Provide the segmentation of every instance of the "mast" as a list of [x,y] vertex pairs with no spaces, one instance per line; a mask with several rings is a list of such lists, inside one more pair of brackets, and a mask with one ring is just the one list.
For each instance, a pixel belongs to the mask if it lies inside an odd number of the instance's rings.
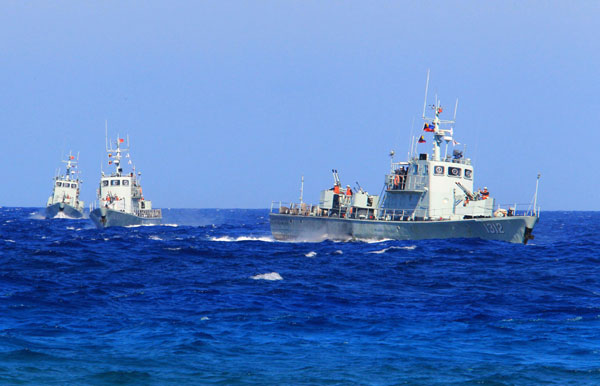
[[[427,97],[429,78],[429,69],[428,72],[426,85],[424,109],[422,117],[425,123],[430,124],[433,134],[433,138],[432,161],[440,161],[440,146],[444,140],[451,141],[453,134],[453,129],[443,129],[442,125],[450,124],[454,125],[456,120],[444,120],[440,119],[440,114],[444,111],[436,95],[435,102],[431,107],[434,111],[434,117],[430,118],[426,117],[425,113],[427,102]],[[454,114],[456,115],[458,100],[456,101]]]
[[542,174],[538,173],[536,181],[536,185],[534,199],[533,209],[534,215],[538,215],[537,210],[537,199],[539,182],[541,175]]
[[300,197],[300,204],[304,203],[303,202],[303,196],[304,180],[304,176],[301,176],[301,180]]

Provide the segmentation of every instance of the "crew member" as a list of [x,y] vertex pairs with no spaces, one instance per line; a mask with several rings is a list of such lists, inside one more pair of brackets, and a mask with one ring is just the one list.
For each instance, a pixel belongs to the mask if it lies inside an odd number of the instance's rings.
[[334,186],[333,190],[335,194],[339,194],[340,192],[340,186],[337,182]]
[[489,190],[488,192],[487,187],[484,187],[484,190],[481,192],[482,200],[488,199],[489,197]]
[[347,184],[346,195],[348,196],[352,196],[353,192],[352,194],[352,190],[350,186],[348,185]]

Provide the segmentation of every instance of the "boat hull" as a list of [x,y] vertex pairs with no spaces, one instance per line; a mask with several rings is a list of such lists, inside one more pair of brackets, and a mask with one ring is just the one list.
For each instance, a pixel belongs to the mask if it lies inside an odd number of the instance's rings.
[[162,221],[162,217],[142,217],[132,214],[113,210],[105,208],[97,208],[92,211],[89,216],[98,229],[116,226],[124,227],[124,226],[147,225],[159,225]]
[[62,213],[65,216],[69,218],[78,219],[83,217],[83,213],[74,207],[65,203],[56,203],[47,206],[45,210],[45,217],[48,219],[53,218]]
[[364,239],[369,240],[381,240],[385,239],[404,240],[471,238],[505,241],[512,243],[525,243],[532,238],[531,233],[538,220],[537,216],[524,216],[500,217],[437,221],[393,221],[353,219],[282,214],[270,213],[271,233],[276,240],[299,240],[308,241]]

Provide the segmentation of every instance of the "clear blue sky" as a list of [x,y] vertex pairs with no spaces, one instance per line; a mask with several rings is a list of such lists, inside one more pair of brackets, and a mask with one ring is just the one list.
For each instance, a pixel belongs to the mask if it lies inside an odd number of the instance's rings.
[[[596,121],[599,104],[600,69],[599,2],[488,1],[251,1],[4,1],[0,3],[0,126],[5,187],[0,190],[0,206],[44,206],[51,191],[51,179],[64,151],[80,151],[83,179],[82,200],[94,200],[101,162],[107,163],[104,148],[104,120],[108,119],[110,133],[130,134],[132,158],[143,173],[144,194],[158,207],[182,207],[265,208],[274,200],[298,199],[300,175],[305,175],[305,200],[317,202],[319,191],[332,185],[331,168],[338,168],[344,185],[358,181],[372,193],[379,193],[389,164],[388,152],[393,148],[403,159],[408,149],[412,120],[419,129],[426,72],[431,69],[430,93],[437,93],[449,112],[459,97],[455,139],[467,145],[467,156],[475,160],[476,186],[486,185],[500,202],[530,202],[537,172],[541,172],[540,199],[541,209],[600,210],[597,148],[600,136]],[[430,142],[419,148],[429,151]]]

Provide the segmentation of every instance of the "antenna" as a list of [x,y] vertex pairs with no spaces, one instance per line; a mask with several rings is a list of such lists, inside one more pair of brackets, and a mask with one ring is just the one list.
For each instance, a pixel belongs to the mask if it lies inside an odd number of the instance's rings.
[[[410,131],[411,138],[413,133],[414,128],[414,124],[415,118],[413,117],[411,125],[411,133]],[[411,144],[409,146],[408,158],[410,159],[412,148],[412,141]]]
[[454,114],[453,121],[456,121],[456,116],[458,103],[458,99],[457,97],[455,105]]
[[302,176],[301,179],[300,197],[300,204],[304,203],[303,202],[303,194],[304,180],[304,176]]
[[430,69],[428,69],[427,72],[427,76],[425,92],[425,97],[424,102],[423,113],[422,118],[425,119],[425,111],[427,102],[428,86],[429,81]]
[[536,183],[536,187],[535,191],[533,209],[534,215],[538,216],[537,205],[537,199],[539,182],[541,175],[539,172],[537,175]]
[[105,145],[107,152],[108,150],[108,144],[107,127],[107,120],[105,120]]

